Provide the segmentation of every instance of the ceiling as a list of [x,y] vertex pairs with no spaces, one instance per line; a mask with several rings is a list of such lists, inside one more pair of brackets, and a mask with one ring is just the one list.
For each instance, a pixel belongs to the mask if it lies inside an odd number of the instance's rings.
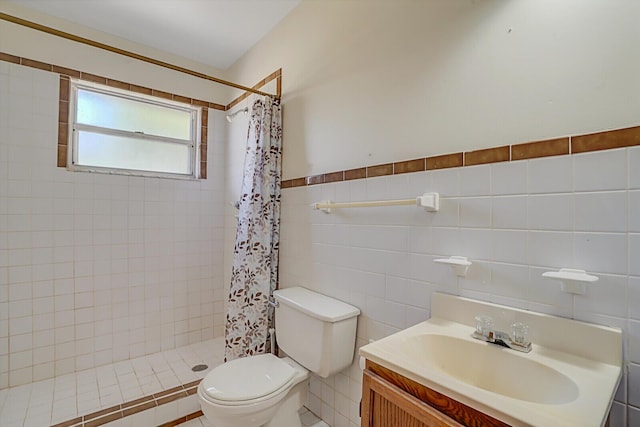
[[222,69],[227,69],[289,13],[302,0],[9,0],[15,4],[64,19],[132,41]]

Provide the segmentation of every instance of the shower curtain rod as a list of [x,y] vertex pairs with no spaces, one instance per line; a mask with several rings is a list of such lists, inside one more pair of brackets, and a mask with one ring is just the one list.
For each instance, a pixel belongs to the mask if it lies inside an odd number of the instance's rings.
[[183,73],[224,85],[243,90],[247,92],[279,99],[278,95],[268,93],[202,73],[178,66],[125,50],[59,30],[30,21],[0,12],[0,19],[16,24],[63,38],[118,54]]

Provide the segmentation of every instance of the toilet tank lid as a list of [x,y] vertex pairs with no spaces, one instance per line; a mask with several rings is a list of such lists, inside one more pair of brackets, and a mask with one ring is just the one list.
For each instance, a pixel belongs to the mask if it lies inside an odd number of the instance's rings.
[[312,291],[301,287],[293,287],[274,291],[275,298],[279,303],[284,304],[320,320],[331,323],[336,322],[360,315],[360,310],[356,307],[341,301]]

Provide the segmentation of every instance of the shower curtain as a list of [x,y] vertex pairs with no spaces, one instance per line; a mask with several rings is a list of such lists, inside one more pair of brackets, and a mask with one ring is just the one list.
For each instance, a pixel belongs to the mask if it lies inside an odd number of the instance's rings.
[[279,101],[268,97],[254,101],[249,124],[244,170],[239,207],[239,213],[225,328],[225,361],[269,351],[268,342],[268,330],[273,323],[273,308],[267,302],[276,287],[278,276],[278,260],[280,213],[281,158],[282,146],[281,107]]

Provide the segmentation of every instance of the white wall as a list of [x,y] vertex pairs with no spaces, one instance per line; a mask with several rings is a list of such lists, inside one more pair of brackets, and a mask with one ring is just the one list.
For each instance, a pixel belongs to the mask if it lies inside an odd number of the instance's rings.
[[329,0],[303,2],[230,70],[230,76],[236,81],[255,81],[279,67],[283,68],[284,128],[284,179],[434,155],[637,125],[640,105],[640,58],[634,54],[640,42],[640,28],[635,21],[640,14],[640,3],[634,0],[568,0],[560,2],[549,0],[502,1],[498,0],[355,1]]
[[72,172],[56,167],[59,75],[0,61],[0,389],[180,346],[219,336],[222,331],[224,209],[224,113],[209,110],[209,179],[190,181]]

